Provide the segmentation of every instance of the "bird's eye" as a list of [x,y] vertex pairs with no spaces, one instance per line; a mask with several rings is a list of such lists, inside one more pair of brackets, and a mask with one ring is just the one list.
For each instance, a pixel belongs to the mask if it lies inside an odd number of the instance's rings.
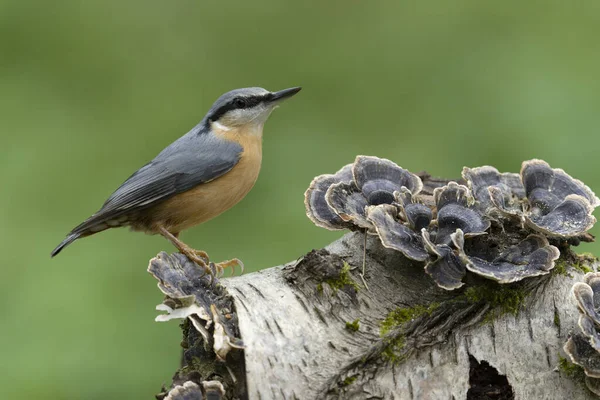
[[245,99],[241,98],[238,98],[234,100],[234,104],[236,108],[244,108],[246,107],[246,103]]

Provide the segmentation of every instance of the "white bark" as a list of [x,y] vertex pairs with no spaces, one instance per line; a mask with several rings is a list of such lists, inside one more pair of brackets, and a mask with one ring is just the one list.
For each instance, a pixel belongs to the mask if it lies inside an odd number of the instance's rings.
[[[531,280],[520,287],[529,292],[524,307],[517,316],[505,314],[483,324],[482,319],[490,305],[468,302],[460,290],[449,292],[438,288],[424,272],[422,264],[410,262],[397,253],[383,248],[374,236],[368,239],[365,277],[369,290],[365,289],[359,276],[364,235],[352,232],[318,252],[292,263],[220,281],[233,299],[238,319],[239,334],[244,344],[245,377],[236,376],[238,385],[246,384],[246,390],[237,391],[237,397],[255,399],[466,399],[469,388],[470,355],[479,361],[485,361],[506,377],[516,400],[545,399],[595,399],[582,382],[567,376],[557,368],[563,345],[576,323],[578,312],[570,291],[573,283],[582,279],[582,273],[569,269],[569,275],[554,274]],[[388,343],[380,337],[380,322],[395,308],[430,304],[434,302],[441,304],[434,312],[398,327],[392,334],[404,337],[403,360],[394,364],[381,355]],[[343,260],[352,266],[351,279],[361,287],[357,292],[351,285],[337,290],[322,282],[339,272]],[[352,332],[346,328],[346,323],[359,319],[359,331]],[[226,393],[231,393],[225,382]]]

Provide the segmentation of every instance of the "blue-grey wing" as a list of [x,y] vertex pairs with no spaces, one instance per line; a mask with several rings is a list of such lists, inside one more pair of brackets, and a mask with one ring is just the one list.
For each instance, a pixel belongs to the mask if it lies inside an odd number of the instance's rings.
[[141,168],[125,181],[106,201],[100,210],[82,224],[75,228],[72,232],[83,231],[96,224],[110,220],[124,214],[146,208],[161,202],[177,194],[191,189],[200,184],[209,182],[227,173],[239,162],[243,149],[238,143],[225,140],[210,133],[197,133],[192,131],[175,142],[165,149],[153,160]]

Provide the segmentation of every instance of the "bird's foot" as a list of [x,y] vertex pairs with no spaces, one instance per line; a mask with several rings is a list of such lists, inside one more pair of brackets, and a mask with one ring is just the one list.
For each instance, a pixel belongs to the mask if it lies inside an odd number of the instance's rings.
[[214,264],[217,271],[218,271],[218,275],[219,277],[223,275],[225,269],[230,267],[231,269],[232,267],[232,276],[235,275],[235,269],[237,265],[240,269],[240,273],[241,275],[244,271],[244,265],[242,261],[236,258],[233,259]]
[[204,268],[206,273],[212,276],[216,275],[210,267],[209,263],[210,264],[208,255],[206,252],[189,248],[183,248],[179,250],[183,254],[191,261],[195,263],[201,267]]
[[204,251],[200,250],[190,249],[193,254],[203,260],[204,263],[207,264],[209,263],[209,258],[208,254]]
[[232,275],[235,275],[236,266],[239,266],[242,274],[244,271],[244,265],[242,261],[236,258],[218,263],[211,263],[207,253],[203,251],[190,248],[184,248],[181,252],[193,262],[204,268],[207,274],[218,277],[223,276],[225,268],[232,268]]
[[168,229],[159,224],[156,228],[161,235],[167,239],[178,249],[180,253],[185,255],[188,259],[205,269],[205,272],[212,278],[216,276],[215,272],[216,268],[211,268],[211,264],[207,253],[203,251],[194,249],[187,245],[178,238],[179,232],[171,233]]

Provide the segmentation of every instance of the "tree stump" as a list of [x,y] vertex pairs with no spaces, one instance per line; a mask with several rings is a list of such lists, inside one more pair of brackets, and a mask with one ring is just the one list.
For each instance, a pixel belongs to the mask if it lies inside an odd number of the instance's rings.
[[[149,272],[157,278],[166,300],[156,308],[168,312],[156,319],[183,318],[182,367],[176,372],[170,389],[163,388],[157,399],[225,398],[229,399],[591,399],[596,397],[585,387],[583,371],[566,367],[563,345],[576,326],[579,314],[570,288],[583,279],[582,260],[566,247],[552,273],[507,285],[471,276],[464,287],[450,291],[440,289],[423,270],[423,264],[408,260],[400,253],[384,248],[376,237],[355,232],[347,234],[324,249],[313,251],[291,263],[240,276],[210,281],[200,268],[181,255],[162,253],[150,261]],[[364,262],[366,266],[364,280],[359,276]],[[586,267],[596,270],[596,263]]]

